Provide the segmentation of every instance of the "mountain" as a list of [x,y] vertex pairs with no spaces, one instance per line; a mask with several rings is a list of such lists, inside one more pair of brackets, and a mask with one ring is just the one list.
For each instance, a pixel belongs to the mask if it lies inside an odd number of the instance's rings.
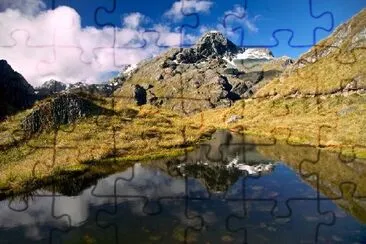
[[4,60],[0,60],[0,120],[4,119],[5,116],[13,114],[18,111],[30,107],[34,102],[34,90],[32,86],[26,81],[22,75],[12,69],[12,67]]
[[35,87],[35,92],[37,95],[37,99],[40,100],[53,95],[68,93],[82,93],[91,95],[96,96],[100,96],[107,97],[112,95],[115,90],[121,86],[122,82],[121,78],[117,78],[112,80],[112,81],[108,83],[92,84],[88,84],[81,82],[74,83],[72,84],[68,84],[58,81],[52,79],[43,83],[40,87]]
[[44,98],[66,90],[67,86],[67,85],[59,81],[58,81],[51,79],[51,80],[45,82],[39,87],[37,87],[35,88],[35,92],[39,98]]
[[237,100],[251,96],[256,90],[266,82],[282,73],[293,61],[287,57],[275,58],[268,49],[248,48],[249,49],[238,47],[218,31],[210,31],[203,35],[192,48],[173,48],[154,58],[140,63],[133,69],[129,71],[129,75],[125,80],[122,87],[115,92],[115,96],[132,102],[136,101],[140,105],[146,103],[189,113],[201,111],[205,109],[219,107],[229,107]]

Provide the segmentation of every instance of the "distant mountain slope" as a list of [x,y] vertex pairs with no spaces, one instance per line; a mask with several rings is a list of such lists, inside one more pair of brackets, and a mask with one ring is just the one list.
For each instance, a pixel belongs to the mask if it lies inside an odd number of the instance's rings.
[[121,85],[118,79],[114,80],[113,84],[108,83],[92,84],[87,84],[82,82],[78,82],[73,84],[66,84],[62,82],[50,79],[52,80],[44,82],[40,87],[36,87],[35,90],[38,99],[43,99],[50,96],[59,94],[64,93],[80,93],[89,94],[95,96],[104,96],[106,97],[111,95],[115,89]]
[[365,92],[366,88],[366,9],[364,9],[348,21],[340,26],[328,37],[321,41],[310,50],[301,56],[299,60],[294,64],[293,68],[277,79],[269,83],[257,92],[255,96],[266,96],[270,95],[285,96],[302,96],[318,94],[329,95],[338,93]]
[[15,113],[19,110],[24,109],[32,105],[35,99],[34,94],[34,90],[32,86],[26,81],[22,75],[12,69],[12,67],[4,60],[0,60],[0,120],[4,119],[5,116]]
[[116,91],[115,95],[125,102],[136,96],[139,104],[147,103],[189,113],[210,108],[231,106],[236,100],[251,96],[260,85],[280,74],[293,61],[288,58],[274,58],[271,52],[267,49],[247,49],[238,47],[219,32],[213,31],[205,33],[197,42],[192,48],[174,48],[150,60],[140,63],[134,70],[130,72],[122,88]]

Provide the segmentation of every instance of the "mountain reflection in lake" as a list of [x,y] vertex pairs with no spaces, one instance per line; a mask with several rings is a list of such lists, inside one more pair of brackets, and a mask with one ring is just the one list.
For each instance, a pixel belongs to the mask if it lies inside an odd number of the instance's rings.
[[[318,242],[366,243],[366,199],[361,197],[366,195],[366,162],[358,160],[343,161],[335,154],[320,152],[316,148],[293,146],[260,138],[250,138],[218,130],[211,140],[183,157],[146,163],[137,163],[123,172],[115,174],[100,180],[76,196],[66,196],[61,193],[48,190],[41,190],[31,193],[31,197],[23,199],[10,199],[0,202],[0,243],[30,243],[34,242],[57,243],[167,243],[185,242],[212,243],[308,243]],[[313,176],[302,179],[299,175],[299,167],[304,172],[318,172],[319,181]],[[315,164],[301,164],[305,159],[315,161]],[[346,181],[354,182],[358,188],[353,188],[353,184],[341,184]],[[64,185],[55,189],[68,189]],[[342,188],[344,196],[340,197]]]

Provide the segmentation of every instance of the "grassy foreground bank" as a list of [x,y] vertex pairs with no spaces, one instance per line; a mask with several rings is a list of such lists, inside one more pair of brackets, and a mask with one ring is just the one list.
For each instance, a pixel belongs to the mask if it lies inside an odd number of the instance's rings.
[[[29,111],[17,115],[0,124],[0,145],[2,149],[0,159],[0,197],[22,193],[56,183],[62,187],[72,183],[78,190],[78,179],[90,181],[127,168],[135,161],[144,161],[181,155],[209,136],[216,129],[229,129],[250,134],[263,135],[270,138],[285,140],[289,143],[310,145],[366,159],[366,115],[366,95],[353,94],[348,96],[334,96],[321,99],[315,97],[301,98],[284,98],[261,100],[257,99],[240,101],[230,108],[214,109],[189,116],[183,116],[177,113],[147,105],[140,107],[132,105],[121,105],[115,109],[115,115],[104,115],[82,118],[74,124],[64,125],[57,130],[45,131],[25,141],[19,124]],[[226,121],[234,114],[243,117],[232,123]],[[106,102],[105,107],[111,108]],[[77,190],[66,190],[73,192]]]

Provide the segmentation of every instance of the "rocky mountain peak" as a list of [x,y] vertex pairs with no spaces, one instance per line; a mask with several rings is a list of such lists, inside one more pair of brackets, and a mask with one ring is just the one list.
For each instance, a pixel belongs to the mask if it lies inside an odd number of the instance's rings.
[[240,50],[239,49],[236,45],[225,37],[222,33],[215,31],[212,31],[205,33],[197,42],[195,47],[200,54],[206,57],[217,55],[223,56],[224,55],[231,55],[236,53]]
[[0,60],[0,74],[3,74],[13,72],[13,70],[9,64],[8,64],[6,60]]
[[193,47],[181,49],[177,51],[171,59],[176,61],[178,63],[192,64],[210,60],[216,58],[232,57],[241,52],[244,52],[244,49],[237,47],[234,43],[229,40],[221,33],[217,31],[210,31],[201,36]]
[[66,89],[66,84],[63,83],[59,81],[52,79],[43,83],[40,88],[43,89],[47,89],[51,91],[49,92],[55,93],[60,92]]

